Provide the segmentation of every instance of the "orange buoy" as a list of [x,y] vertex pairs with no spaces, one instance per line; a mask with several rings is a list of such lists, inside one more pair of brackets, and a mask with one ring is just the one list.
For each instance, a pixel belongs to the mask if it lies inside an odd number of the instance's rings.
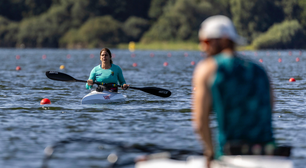
[[168,62],[164,62],[163,65],[164,66],[168,66]]
[[154,53],[150,53],[150,57],[154,57]]
[[293,78],[290,78],[289,81],[290,82],[294,82],[297,81]]
[[137,63],[133,63],[133,67],[137,67]]
[[65,69],[65,67],[66,66],[62,65],[61,64],[60,69]]
[[71,55],[69,53],[67,56],[67,59],[70,59],[71,57]]
[[262,63],[264,61],[262,59],[258,59],[260,60],[258,61]]
[[41,100],[40,105],[47,104],[51,104],[51,101],[47,98],[45,98]]
[[19,60],[20,59],[20,55],[16,55],[16,59]]
[[90,54],[90,58],[94,58],[94,54]]
[[299,62],[300,60],[298,56],[296,59],[296,62]]
[[170,53],[168,53],[167,56],[170,57],[173,55]]
[[22,67],[18,66],[16,67],[16,71],[18,71],[22,69],[20,68]]
[[281,57],[280,59],[279,57],[278,62],[280,62],[281,64],[282,60]]
[[192,66],[195,65],[195,61],[192,61],[191,64]]
[[48,56],[44,55],[43,54],[42,59],[46,59],[47,57]]

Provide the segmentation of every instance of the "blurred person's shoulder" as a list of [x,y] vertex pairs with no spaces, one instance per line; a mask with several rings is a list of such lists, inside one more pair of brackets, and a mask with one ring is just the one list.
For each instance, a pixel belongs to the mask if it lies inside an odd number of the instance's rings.
[[208,57],[198,63],[194,71],[194,77],[198,79],[199,80],[203,79],[204,80],[208,79],[208,77],[212,75],[216,70],[217,69],[217,65],[215,59],[212,57]]
[[238,54],[235,54],[235,56],[240,62],[244,67],[256,69],[260,71],[261,71],[266,74],[267,72],[266,68],[264,67],[262,63],[257,62],[253,59],[252,59],[249,57],[242,56]]

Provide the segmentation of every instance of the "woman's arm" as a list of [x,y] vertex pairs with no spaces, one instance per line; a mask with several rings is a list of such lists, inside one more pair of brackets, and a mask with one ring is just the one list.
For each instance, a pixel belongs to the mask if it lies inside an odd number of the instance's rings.
[[119,84],[125,86],[122,88],[127,89],[128,85],[127,86],[123,76],[122,70],[118,65],[118,78]]
[[93,82],[95,82],[95,75],[96,75],[95,71],[95,67],[94,67],[91,72],[86,84],[86,89],[91,89],[93,85]]

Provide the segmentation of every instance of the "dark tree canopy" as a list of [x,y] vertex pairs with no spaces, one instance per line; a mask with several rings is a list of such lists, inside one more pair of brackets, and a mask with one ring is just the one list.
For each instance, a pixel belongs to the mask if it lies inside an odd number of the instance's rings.
[[[99,47],[102,45],[110,45],[115,46],[121,43],[127,43],[131,41],[146,43],[151,42],[188,41],[195,42],[199,41],[197,35],[200,24],[204,19],[212,15],[221,14],[230,17],[235,25],[238,33],[246,38],[248,42],[258,48],[264,48],[268,47],[279,48],[285,48],[293,45],[297,35],[302,37],[306,29],[306,1],[300,0],[254,0],[250,1],[242,0],[89,0],[0,0],[0,47],[16,47],[23,45],[26,47]],[[275,35],[276,29],[275,27],[284,29],[284,27],[294,31],[295,36],[290,36],[290,41],[284,41],[283,38],[289,38],[288,34]],[[304,47],[306,42],[299,40],[299,47]],[[273,37],[273,45],[270,39]]]

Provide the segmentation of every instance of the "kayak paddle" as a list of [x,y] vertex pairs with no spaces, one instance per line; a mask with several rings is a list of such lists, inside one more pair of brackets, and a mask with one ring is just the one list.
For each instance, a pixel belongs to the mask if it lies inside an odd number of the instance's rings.
[[[46,75],[49,79],[60,81],[73,82],[88,82],[84,80],[79,80],[74,78],[67,74],[55,71],[48,71],[47,70]],[[94,84],[100,85],[99,84],[99,83],[94,82]]]
[[172,93],[168,90],[160,88],[154,87],[145,87],[141,88],[133,87],[129,86],[129,88],[130,88],[143,91],[147,93],[162,97],[169,97],[171,94]]
[[[48,71],[47,70],[46,75],[49,79],[60,81],[73,82],[86,82],[84,83],[88,82],[84,80],[79,80],[74,78],[71,76],[67,74],[55,71]],[[171,94],[172,93],[168,90],[160,88],[154,87],[142,87],[144,88],[132,87],[130,85],[129,89],[130,88],[143,91],[147,93],[162,97],[169,97]],[[94,84],[101,85],[100,83],[94,82]]]

